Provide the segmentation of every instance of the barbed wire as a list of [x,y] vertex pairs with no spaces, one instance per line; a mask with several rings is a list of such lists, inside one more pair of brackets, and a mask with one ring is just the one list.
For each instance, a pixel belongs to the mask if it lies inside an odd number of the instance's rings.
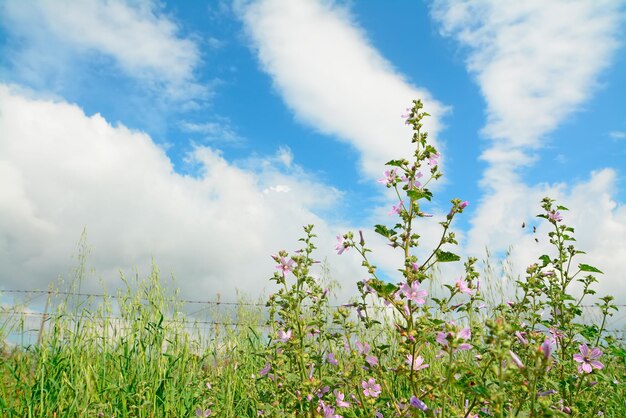
[[[163,321],[169,323],[182,324],[186,325],[185,328],[192,328],[197,325],[218,326],[252,327],[269,328],[272,326],[266,323],[238,322],[208,321],[206,320],[191,320],[171,318],[164,318]],[[78,314],[62,314],[35,312],[25,312],[17,310],[6,310],[0,311],[0,315],[17,314],[16,316],[20,316],[42,318],[46,318],[45,320],[64,318],[73,319],[92,319],[92,317]],[[135,318],[127,318],[116,316],[96,316],[97,319],[113,321],[129,321]],[[605,329],[603,332],[614,334],[622,333],[626,335],[626,329]],[[623,341],[626,338],[616,338]]]
[[[124,298],[123,296],[113,294],[95,293],[82,293],[53,290],[31,290],[8,289],[4,290],[0,290],[0,294],[4,293],[11,294],[36,294],[40,295],[45,294],[53,295],[76,296],[99,298],[111,298],[115,299]],[[255,302],[246,302],[242,301],[238,302],[214,300],[196,300],[174,299],[174,301],[187,304],[200,304],[215,305],[238,306],[247,306],[266,307],[267,303]],[[581,304],[580,307],[585,308],[596,308],[600,305]],[[343,304],[341,305],[328,305],[332,308],[348,307],[352,304]],[[380,306],[372,305],[364,305],[368,308],[380,308]],[[626,304],[615,304],[614,307],[626,307]],[[147,301],[150,299],[141,297],[140,300]]]

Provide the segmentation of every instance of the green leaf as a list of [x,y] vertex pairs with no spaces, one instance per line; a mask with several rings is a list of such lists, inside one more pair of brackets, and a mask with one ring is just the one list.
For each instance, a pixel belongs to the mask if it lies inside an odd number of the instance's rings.
[[591,272],[603,274],[603,272],[596,268],[592,266],[585,264],[579,264],[578,266],[581,271]]
[[378,294],[380,296],[388,296],[395,292],[398,288],[394,284],[390,283],[386,283],[375,279],[371,279],[368,283]]
[[406,194],[410,199],[414,200],[418,200],[424,198],[430,201],[432,197],[432,193],[427,189],[419,189],[417,190],[407,190]]
[[391,166],[402,167],[402,160],[392,160],[388,162],[387,161],[386,165]]
[[436,252],[437,261],[442,262],[449,262],[458,261],[460,260],[460,256],[450,252],[439,250]]
[[543,255],[538,258],[543,262],[543,267],[547,266],[551,261],[549,256],[547,255]]
[[387,238],[389,238],[396,234],[396,230],[390,229],[383,225],[378,224],[376,225],[375,226],[375,232]]
[[398,289],[394,284],[390,283],[387,283],[379,287],[379,289],[376,289],[381,296],[388,296],[398,290]]
[[557,210],[569,210],[569,209],[563,206],[559,205],[557,206]]

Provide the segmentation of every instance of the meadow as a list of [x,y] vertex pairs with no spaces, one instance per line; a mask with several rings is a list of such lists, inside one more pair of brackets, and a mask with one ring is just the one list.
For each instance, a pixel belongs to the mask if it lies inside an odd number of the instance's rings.
[[[148,277],[123,278],[125,287],[116,294],[84,298],[80,293],[81,270],[67,292],[50,289],[45,317],[34,315],[34,322],[26,309],[6,310],[0,318],[0,416],[7,417],[440,417],[626,417],[626,345],[607,329],[607,323],[618,310],[610,296],[597,297],[595,321],[584,316],[584,308],[602,274],[600,268],[578,262],[573,228],[566,225],[566,208],[546,197],[539,205],[539,218],[553,227],[548,237],[553,251],[529,262],[525,276],[513,278],[515,293],[509,296],[474,258],[463,260],[453,252],[457,242],[451,226],[469,203],[455,198],[445,219],[436,219],[424,211],[433,196],[427,185],[441,177],[438,164],[439,154],[422,130],[422,102],[415,101],[404,117],[412,128],[415,151],[411,158],[390,161],[380,184],[394,191],[399,200],[391,209],[394,223],[373,228],[403,255],[404,263],[398,267],[396,284],[382,279],[369,257],[370,249],[359,231],[337,236],[336,253],[359,252],[367,279],[354,284],[358,296],[344,303],[330,303],[333,289],[324,266],[315,258],[315,227],[306,225],[297,252],[275,252],[276,271],[268,273],[277,290],[264,301],[243,300],[225,309],[215,307],[210,324],[204,324],[189,313],[182,298],[163,283],[156,265]],[[440,243],[424,256],[416,256],[421,239],[414,223],[420,218],[441,224]],[[465,272],[452,283],[443,284],[436,274],[440,263],[463,263]],[[18,339],[41,322],[36,341]]]

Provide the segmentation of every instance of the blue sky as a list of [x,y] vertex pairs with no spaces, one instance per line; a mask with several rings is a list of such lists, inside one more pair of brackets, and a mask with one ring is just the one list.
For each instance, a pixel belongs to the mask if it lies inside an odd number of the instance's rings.
[[[586,260],[608,273],[599,287],[626,303],[626,99],[625,5],[623,1],[532,1],[516,4],[494,1],[372,2],[260,0],[227,2],[83,1],[0,1],[0,183],[0,242],[1,282],[5,288],[44,288],[60,274],[71,274],[79,234],[86,227],[94,271],[91,287],[119,285],[119,271],[147,270],[153,258],[167,276],[174,275],[184,295],[234,295],[235,288],[254,294],[267,288],[273,267],[269,255],[282,248],[295,250],[302,225],[312,222],[318,227],[320,258],[326,257],[346,297],[363,274],[356,254],[338,257],[333,252],[336,234],[392,222],[387,213],[394,200],[377,182],[386,160],[407,155],[410,134],[399,117],[412,98],[422,98],[431,117],[427,126],[443,156],[444,180],[435,186],[436,198],[431,208],[437,216],[446,216],[450,198],[459,197],[471,203],[457,224],[463,254],[484,257],[485,246],[498,255],[513,247],[513,263],[520,271],[547,247],[520,224],[534,224],[541,197],[550,195],[572,209],[565,220],[577,227],[579,246],[589,253]],[[368,237],[391,281],[398,257],[370,232]],[[434,241],[437,224],[423,226],[424,246]]]

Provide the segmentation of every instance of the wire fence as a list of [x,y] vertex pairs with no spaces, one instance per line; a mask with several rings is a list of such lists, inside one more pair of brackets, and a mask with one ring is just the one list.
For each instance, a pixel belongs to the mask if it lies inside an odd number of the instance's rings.
[[[77,321],[92,318],[88,315],[77,312],[55,313],[48,305],[52,297],[77,297],[89,301],[111,299],[138,299],[134,297],[113,294],[76,292],[52,290],[37,290],[8,289],[0,291],[0,295],[31,295],[32,297],[20,304],[0,305],[0,330],[8,328],[7,323],[11,321],[14,326],[17,322],[22,321],[19,332],[32,334],[29,341],[34,339],[33,335],[42,333],[47,323],[60,318]],[[173,301],[184,306],[200,304],[201,308],[186,312],[186,318],[169,317],[164,319],[164,323],[175,324],[187,330],[201,330],[219,333],[220,327],[252,327],[260,329],[267,329],[271,327],[267,322],[266,303],[259,302],[208,300],[198,300],[174,298]],[[626,305],[618,304],[619,311],[610,320],[605,332],[620,341],[626,341],[626,326],[617,324],[623,323],[626,318]],[[237,320],[237,315],[233,308],[245,308],[256,311],[256,321],[243,321]],[[95,318],[100,321],[107,321],[111,324],[121,324],[129,319],[116,315],[112,315],[110,310],[107,315],[100,314]],[[597,319],[600,313],[598,305],[592,304],[581,304],[580,307],[586,311],[586,317]],[[34,302],[41,302],[42,296],[47,296],[45,308],[33,309],[27,306],[33,306]],[[344,308],[354,306],[350,304],[328,304],[329,308],[334,309]],[[367,304],[367,309],[391,309],[385,306]],[[208,315],[210,310],[211,315],[220,319],[206,317],[201,318],[197,317],[203,313]],[[138,298],[142,301],[149,302],[149,298]]]

